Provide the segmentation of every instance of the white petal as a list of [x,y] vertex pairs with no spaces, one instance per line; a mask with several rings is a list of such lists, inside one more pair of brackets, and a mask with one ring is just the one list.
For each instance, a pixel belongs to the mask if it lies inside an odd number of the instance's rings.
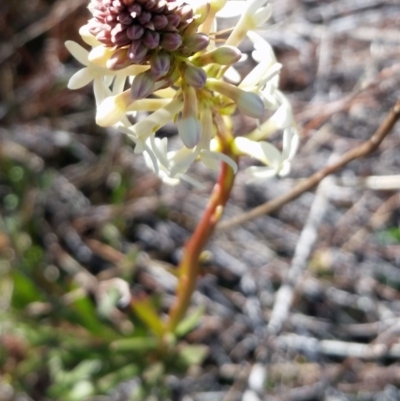
[[82,64],[86,66],[90,65],[89,64],[88,59],[89,52],[77,43],[72,41],[66,41],[65,44],[66,47],[71,54],[76,59]]
[[170,164],[169,163],[167,157],[167,138],[160,139],[153,136],[152,135],[149,139],[150,141],[151,147],[156,157],[159,161],[160,163],[166,167]]
[[180,173],[185,173],[190,166],[195,160],[197,157],[197,152],[186,148],[183,148],[178,151],[174,153],[173,157],[170,160],[170,173],[172,177]]
[[[250,174],[253,178],[257,179],[261,179],[270,178],[276,175],[276,171],[277,172],[275,168],[265,167],[261,167],[253,166],[246,169],[245,172]],[[249,181],[253,181],[255,180],[251,180]]]
[[96,119],[96,123],[101,126],[105,127],[114,125],[118,123],[124,117],[126,112],[129,105],[132,101],[129,91],[125,91],[115,96],[110,96],[105,98],[97,108]]
[[97,46],[101,44],[96,38],[95,36],[90,33],[88,25],[84,25],[79,29],[79,33],[84,41],[89,45],[93,47]]
[[227,4],[215,15],[219,18],[232,18],[238,16],[240,16],[244,12],[247,1],[243,1],[241,0],[233,1],[231,0],[227,2]]
[[94,94],[96,102],[97,107],[98,106],[102,103],[105,98],[111,95],[111,91],[106,87],[103,81],[104,80],[100,78],[96,78],[95,80],[94,78]]
[[252,54],[253,58],[258,62],[263,62],[266,58],[271,60],[276,61],[276,57],[271,45],[260,35],[257,33],[252,31],[248,31],[247,34],[248,38],[253,42],[255,50]]
[[277,129],[284,129],[291,125],[292,123],[292,116],[290,104],[286,101],[285,103],[281,105],[271,118],[271,119],[274,123],[276,125]]
[[232,66],[231,66],[225,71],[224,76],[225,78],[231,82],[237,84],[240,82],[241,78],[241,77],[238,71]]
[[273,61],[270,63],[259,63],[245,78],[239,86],[243,88],[246,86],[256,86],[257,89],[262,91],[262,92],[266,90],[270,91],[277,88],[279,84],[279,75],[282,65]]
[[208,168],[213,171],[218,172],[219,170],[220,165],[220,161],[215,157],[214,156],[216,152],[209,151],[205,150],[203,150],[200,155],[200,158],[203,164]]
[[159,176],[165,184],[169,185],[174,186],[178,185],[180,182],[181,181],[177,178],[172,178],[170,177],[166,174],[160,171]]
[[274,166],[279,165],[281,159],[281,155],[279,151],[276,147],[269,143],[265,142],[256,142],[246,138],[242,137],[235,138],[235,143],[239,150],[244,153],[260,161],[265,164]]
[[299,137],[298,133],[296,129],[291,127],[285,130],[283,136],[283,145],[282,158],[287,160],[291,160],[294,156],[297,150],[299,143]]
[[[218,162],[224,162],[230,166],[233,170],[236,175],[238,168],[237,163],[228,156],[224,154],[219,152],[215,152],[207,150],[203,150],[201,153],[201,158],[204,164],[207,165],[207,164],[208,163],[204,162],[204,158],[206,158],[207,162],[214,160]],[[214,170],[215,172],[215,169],[211,167],[208,167]],[[212,165],[212,161],[210,164]]]
[[285,160],[281,165],[279,172],[279,176],[283,177],[288,175],[289,174],[291,169],[291,165],[289,161],[287,160]]
[[255,13],[253,17],[255,21],[256,26],[260,26],[263,24],[271,17],[272,13],[272,8],[270,4],[269,4],[265,7],[260,9]]
[[202,110],[200,118],[202,129],[202,133],[200,141],[197,147],[201,149],[201,150],[210,148],[210,143],[214,134],[213,129],[214,131],[214,128],[211,109],[206,108]]
[[153,169],[156,175],[159,175],[159,168],[157,159],[150,147],[145,144],[144,145],[144,149],[143,153],[146,164],[149,168]]
[[179,178],[187,182],[193,186],[198,188],[201,189],[205,189],[206,187],[205,185],[189,176],[190,175],[185,174],[181,174],[180,173]]
[[267,142],[261,142],[259,143],[262,149],[263,153],[263,158],[259,158],[260,161],[265,162],[268,164],[275,166],[279,165],[281,160],[281,154],[277,148],[273,145]]
[[144,139],[150,136],[157,130],[173,119],[176,114],[182,109],[183,103],[181,99],[173,99],[169,104],[146,117],[142,120],[135,124],[132,128],[136,134]]
[[[268,1],[269,0],[248,0],[247,2],[248,4],[246,12],[246,14],[252,15],[256,13],[259,9],[265,6]],[[269,6],[268,4],[267,7]]]
[[80,89],[88,84],[93,80],[93,76],[89,68],[86,67],[76,72],[70,79],[68,83],[68,88],[72,90]]
[[[135,143],[134,153],[136,154],[140,154],[144,152],[145,152],[145,145],[143,141],[139,140],[138,139]],[[130,139],[134,140],[133,138]]]
[[109,88],[113,82],[114,78],[115,77],[111,75],[109,76],[104,76],[103,78],[105,86],[107,86]]
[[112,92],[116,95],[119,93],[123,92],[123,91],[125,87],[126,80],[126,76],[117,76],[115,79],[112,90]]

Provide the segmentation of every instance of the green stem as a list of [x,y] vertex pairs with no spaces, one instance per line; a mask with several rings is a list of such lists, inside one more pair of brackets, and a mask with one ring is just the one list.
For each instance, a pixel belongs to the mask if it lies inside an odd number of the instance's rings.
[[[197,279],[201,271],[199,263],[200,256],[216,225],[222,216],[223,210],[230,196],[231,190],[233,186],[235,175],[231,167],[225,163],[222,163],[220,174],[212,192],[209,202],[205,211],[193,234],[186,244],[183,256],[179,266],[179,280],[177,290],[177,296],[175,302],[171,308],[165,327],[166,332],[173,332],[183,317],[190,304],[191,298],[196,286]],[[226,128],[221,118],[217,123],[222,152],[237,162],[237,157],[233,148],[233,138]]]

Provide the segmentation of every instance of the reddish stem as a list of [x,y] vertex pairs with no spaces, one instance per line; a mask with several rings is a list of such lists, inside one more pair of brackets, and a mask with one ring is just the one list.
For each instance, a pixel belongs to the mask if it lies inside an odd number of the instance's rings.
[[[223,209],[229,199],[235,176],[234,172],[230,166],[222,162],[221,170],[217,182],[214,187],[207,207],[195,231],[185,245],[184,254],[179,266],[179,279],[177,291],[177,297],[169,313],[169,319],[166,325],[166,332],[173,332],[183,317],[190,303],[191,297],[195,289],[196,284],[200,271],[199,260],[201,254],[215,227],[222,215]],[[232,149],[231,140],[223,141],[224,148],[223,152],[237,162],[237,158]]]

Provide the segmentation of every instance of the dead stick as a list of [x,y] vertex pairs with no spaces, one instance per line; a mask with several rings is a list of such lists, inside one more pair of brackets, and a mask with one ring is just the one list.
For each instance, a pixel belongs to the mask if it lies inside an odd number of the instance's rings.
[[385,119],[370,139],[365,142],[361,145],[347,152],[338,160],[332,164],[325,167],[318,171],[308,178],[298,184],[291,190],[285,194],[276,198],[257,207],[248,212],[223,222],[217,228],[217,230],[226,230],[254,219],[265,214],[269,214],[298,197],[305,192],[315,187],[321,180],[345,166],[352,161],[366,156],[376,150],[384,139],[390,132],[400,117],[400,99],[390,111]]

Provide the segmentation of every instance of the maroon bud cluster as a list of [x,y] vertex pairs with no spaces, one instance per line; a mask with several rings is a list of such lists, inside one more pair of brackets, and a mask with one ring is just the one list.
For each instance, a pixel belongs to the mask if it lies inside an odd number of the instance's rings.
[[[109,47],[113,48],[117,51],[123,47],[126,52],[126,56],[131,64],[143,64],[161,50],[171,52],[183,47],[183,34],[188,25],[193,21],[193,8],[182,0],[91,0],[90,8],[93,16],[89,23],[89,30],[96,37],[98,41]],[[116,57],[115,66],[124,65],[120,57]]]

